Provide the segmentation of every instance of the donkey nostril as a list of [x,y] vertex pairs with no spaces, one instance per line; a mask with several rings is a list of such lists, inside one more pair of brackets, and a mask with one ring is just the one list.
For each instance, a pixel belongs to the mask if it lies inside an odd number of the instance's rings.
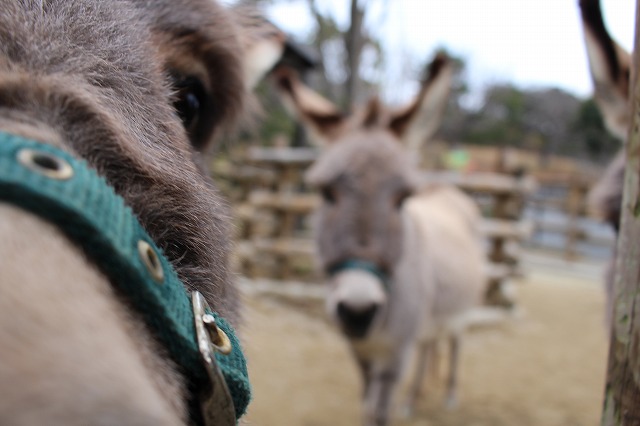
[[368,236],[366,235],[359,235],[357,239],[358,244],[360,247],[365,248],[369,246],[370,240]]
[[337,306],[337,314],[344,332],[350,337],[355,338],[363,338],[367,333],[379,308],[379,305],[375,303],[362,307],[356,307],[351,306],[341,301]]

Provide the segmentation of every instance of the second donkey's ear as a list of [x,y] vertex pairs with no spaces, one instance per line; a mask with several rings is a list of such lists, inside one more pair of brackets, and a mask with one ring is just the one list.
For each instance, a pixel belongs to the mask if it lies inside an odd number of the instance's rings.
[[599,0],[580,0],[580,5],[585,41],[591,76],[594,84],[596,101],[602,113],[608,130],[623,141],[627,139],[627,133],[630,120],[628,104],[631,61],[630,55],[611,38],[605,26]]
[[239,36],[243,52],[244,79],[248,89],[253,89],[259,82],[274,66],[280,59],[284,53],[287,36],[278,28],[270,22],[254,7],[241,4],[233,9],[240,32]]
[[419,93],[415,99],[407,106],[393,113],[389,126],[390,130],[406,143],[410,150],[418,150],[436,131],[440,125],[448,98],[453,78],[453,65],[450,59],[443,53],[438,53],[429,65]]
[[312,141],[316,144],[321,145],[335,141],[345,126],[347,118],[334,104],[304,84],[293,69],[282,66],[275,71],[274,78],[278,92],[289,112],[300,120],[310,132]]

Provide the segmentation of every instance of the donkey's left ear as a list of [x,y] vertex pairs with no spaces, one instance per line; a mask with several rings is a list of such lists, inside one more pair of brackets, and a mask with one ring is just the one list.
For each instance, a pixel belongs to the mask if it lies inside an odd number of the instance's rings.
[[285,49],[287,37],[282,31],[262,16],[260,12],[253,7],[247,6],[238,6],[232,9],[235,15],[237,23],[241,31],[239,35],[243,50],[243,71],[245,83],[249,89],[253,89],[258,83],[274,66],[281,58]]
[[407,106],[393,113],[389,125],[390,130],[406,143],[410,150],[416,150],[436,132],[441,123],[445,107],[448,99],[453,78],[453,63],[444,53],[439,52],[429,65],[419,93],[415,99]]
[[273,76],[276,89],[286,109],[295,117],[299,119],[310,133],[312,143],[319,146],[324,146],[335,141],[341,133],[349,117],[340,111],[337,106],[304,84],[296,71],[285,65],[281,65],[274,71]]

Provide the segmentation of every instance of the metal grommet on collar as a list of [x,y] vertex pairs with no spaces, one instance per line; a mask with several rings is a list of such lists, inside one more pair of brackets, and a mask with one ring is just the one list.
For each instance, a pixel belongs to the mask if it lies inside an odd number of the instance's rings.
[[158,283],[162,283],[164,279],[164,272],[158,255],[152,246],[147,242],[143,240],[138,240],[138,252],[140,257],[152,278]]
[[16,157],[19,163],[25,167],[42,175],[52,179],[61,180],[68,180],[73,176],[74,172],[70,164],[62,158],[53,154],[43,151],[26,148],[19,150]]

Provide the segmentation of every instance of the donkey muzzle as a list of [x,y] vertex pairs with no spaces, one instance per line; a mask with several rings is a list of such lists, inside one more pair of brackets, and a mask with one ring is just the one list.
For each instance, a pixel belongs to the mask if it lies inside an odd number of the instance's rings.
[[330,314],[335,320],[345,335],[350,338],[357,339],[362,339],[370,332],[387,303],[387,295],[384,285],[378,277],[366,270],[360,269],[346,269],[334,274],[331,278],[332,287],[327,299],[327,306]]

